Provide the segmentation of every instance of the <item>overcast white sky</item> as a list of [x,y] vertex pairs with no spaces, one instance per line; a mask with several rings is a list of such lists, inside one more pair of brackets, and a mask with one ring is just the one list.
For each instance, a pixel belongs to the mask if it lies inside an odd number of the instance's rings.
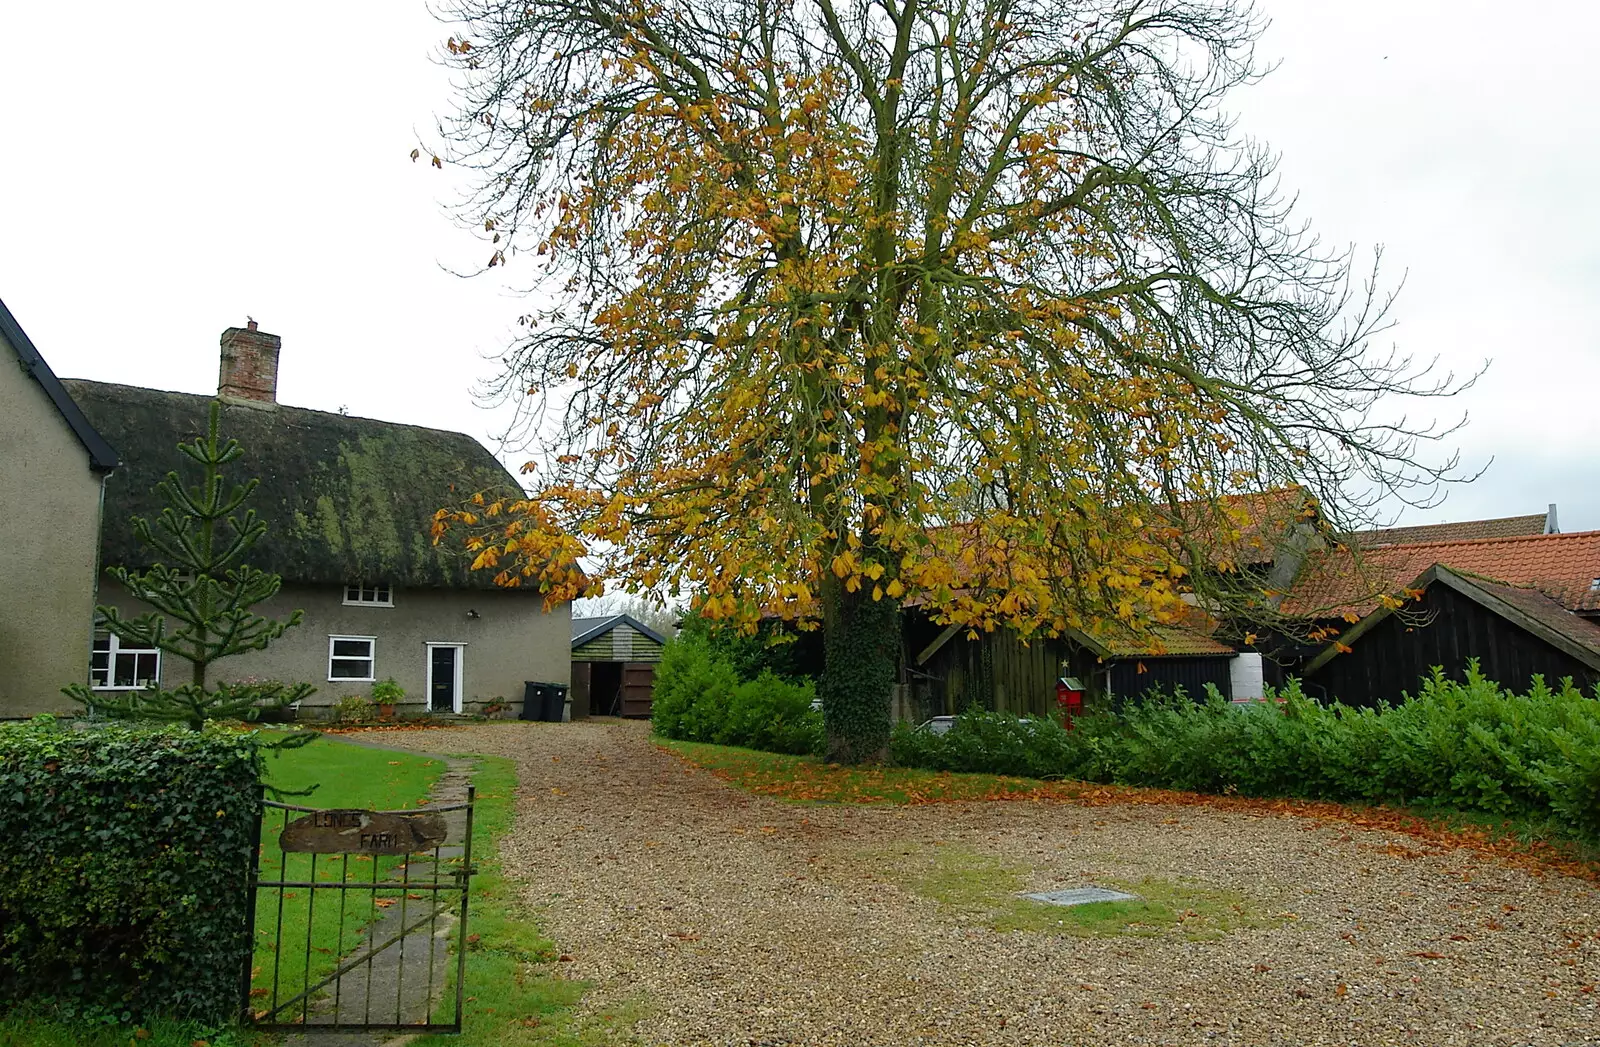
[[[510,337],[520,300],[491,280],[463,281],[440,267],[472,268],[484,248],[442,216],[450,177],[406,159],[415,139],[449,103],[445,78],[428,54],[446,34],[418,0],[262,3],[74,4],[67,20],[54,4],[6,4],[0,14],[0,293],[59,375],[200,392],[215,390],[219,332],[251,316],[284,340],[279,393],[284,403],[466,431],[493,445],[498,419],[474,404],[471,391]],[[1473,421],[1457,440],[1469,465],[1495,459],[1480,482],[1456,490],[1440,509],[1403,515],[1413,523],[1536,512],[1557,501],[1563,530],[1600,528],[1600,493],[1591,451],[1600,441],[1600,198],[1590,184],[1600,160],[1600,107],[1593,104],[1593,42],[1600,33],[1600,5],[1584,0],[1536,0],[1520,22],[1545,27],[1536,46],[1507,42],[1506,6],[1481,0],[1262,0],[1274,22],[1261,47],[1281,68],[1238,101],[1244,128],[1283,152],[1282,176],[1328,241],[1385,246],[1391,277],[1407,276],[1392,338],[1401,349],[1468,371],[1492,357],[1488,378],[1445,411],[1468,410]]]

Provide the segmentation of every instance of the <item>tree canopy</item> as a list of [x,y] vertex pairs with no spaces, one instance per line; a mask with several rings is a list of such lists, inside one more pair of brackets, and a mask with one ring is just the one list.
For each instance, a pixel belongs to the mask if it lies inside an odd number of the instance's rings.
[[570,584],[571,534],[601,548],[598,575],[639,588],[694,593],[699,614],[748,624],[767,613],[821,619],[830,663],[821,688],[836,754],[870,756],[886,727],[897,608],[913,600],[944,621],[1034,636],[1111,621],[1142,626],[1181,614],[1186,598],[1270,615],[1274,595],[1227,563],[1226,549],[1254,524],[1239,493],[1298,484],[1334,524],[1354,525],[1379,496],[1427,497],[1455,463],[1427,464],[1418,452],[1446,431],[1412,426],[1380,409],[1389,395],[1448,395],[1456,384],[1367,343],[1384,326],[1389,299],[1346,253],[1323,248],[1275,189],[1272,154],[1238,133],[1221,106],[1228,91],[1255,80],[1260,17],[1234,0],[458,0],[446,56],[458,71],[457,115],[443,127],[449,160],[480,175],[462,211],[489,243],[488,267],[527,266],[537,281],[523,336],[507,351],[500,392],[523,399],[530,439],[544,447],[529,499],[449,514],[504,583]]

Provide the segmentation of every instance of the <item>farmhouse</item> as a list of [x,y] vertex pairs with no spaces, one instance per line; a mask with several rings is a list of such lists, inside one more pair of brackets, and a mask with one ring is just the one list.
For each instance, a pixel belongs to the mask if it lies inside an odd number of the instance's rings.
[[[246,453],[229,467],[231,480],[261,479],[249,504],[269,528],[250,554],[251,565],[283,576],[283,591],[257,611],[277,618],[302,608],[305,620],[268,648],[218,662],[217,679],[255,678],[314,682],[319,690],[299,712],[318,717],[343,696],[367,694],[374,681],[392,677],[405,689],[400,715],[466,713],[496,701],[519,707],[528,681],[568,685],[568,604],[546,611],[537,592],[497,588],[488,572],[473,572],[457,550],[432,544],[429,527],[435,511],[482,490],[517,491],[515,480],[480,443],[463,434],[282,405],[275,396],[281,340],[252,323],[222,333],[219,387],[223,435],[239,440]],[[88,381],[63,383],[91,422],[123,450],[124,464],[106,483],[101,563],[139,569],[150,566],[128,520],[157,515],[162,507],[154,485],[185,461],[176,446],[203,434],[212,397]],[[115,690],[181,682],[189,669],[151,650],[129,650],[103,630],[94,637],[92,668],[84,666],[94,688]],[[141,610],[114,580],[102,574],[98,601],[131,614]],[[83,609],[79,634],[87,650],[88,610]]]
[[655,664],[660,661],[664,636],[627,614],[571,619],[572,702],[570,715],[575,719],[596,715],[649,717],[651,707]]
[[76,405],[9,309],[0,301],[0,511],[6,522],[6,541],[0,544],[0,586],[4,589],[7,609],[0,617],[0,720],[62,708],[62,687],[88,675],[90,629],[100,536],[102,482],[118,464],[117,454]]

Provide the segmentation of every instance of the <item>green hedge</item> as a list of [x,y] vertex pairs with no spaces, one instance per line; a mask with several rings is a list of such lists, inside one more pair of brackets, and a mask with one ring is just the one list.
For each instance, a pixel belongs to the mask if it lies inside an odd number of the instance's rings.
[[656,733],[673,739],[731,745],[799,755],[821,752],[824,737],[822,714],[811,707],[816,694],[811,681],[791,682],[764,670],[753,680],[741,680],[732,664],[700,636],[684,633],[667,644],[655,673],[651,719]]
[[259,764],[255,742],[250,734],[102,725],[72,730],[43,717],[27,723],[0,725],[0,1003],[46,998],[71,1013],[93,1018],[136,1020],[156,1014],[216,1023],[239,1013],[242,969],[250,948],[245,931],[256,846]]
[[1304,696],[1295,681],[1268,701],[1232,705],[1213,693],[1207,701],[1154,700],[1078,720],[1070,732],[1049,721],[1024,721],[1001,714],[974,712],[960,717],[951,731],[939,736],[901,724],[893,736],[890,750],[896,763],[925,769],[1009,774],[1162,787],[1204,792],[1439,807],[1532,819],[1589,839],[1600,839],[1600,699],[1583,694],[1567,682],[1553,690],[1540,681],[1525,695],[1504,691],[1472,669],[1465,681],[1451,681],[1436,672],[1414,697],[1372,709],[1318,703]]

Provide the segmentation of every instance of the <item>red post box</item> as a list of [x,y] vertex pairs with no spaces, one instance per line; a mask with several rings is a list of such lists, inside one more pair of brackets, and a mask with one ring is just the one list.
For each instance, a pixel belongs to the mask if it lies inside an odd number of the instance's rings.
[[1074,718],[1082,714],[1084,689],[1083,685],[1076,677],[1060,677],[1056,686],[1056,698],[1064,727],[1071,729]]

